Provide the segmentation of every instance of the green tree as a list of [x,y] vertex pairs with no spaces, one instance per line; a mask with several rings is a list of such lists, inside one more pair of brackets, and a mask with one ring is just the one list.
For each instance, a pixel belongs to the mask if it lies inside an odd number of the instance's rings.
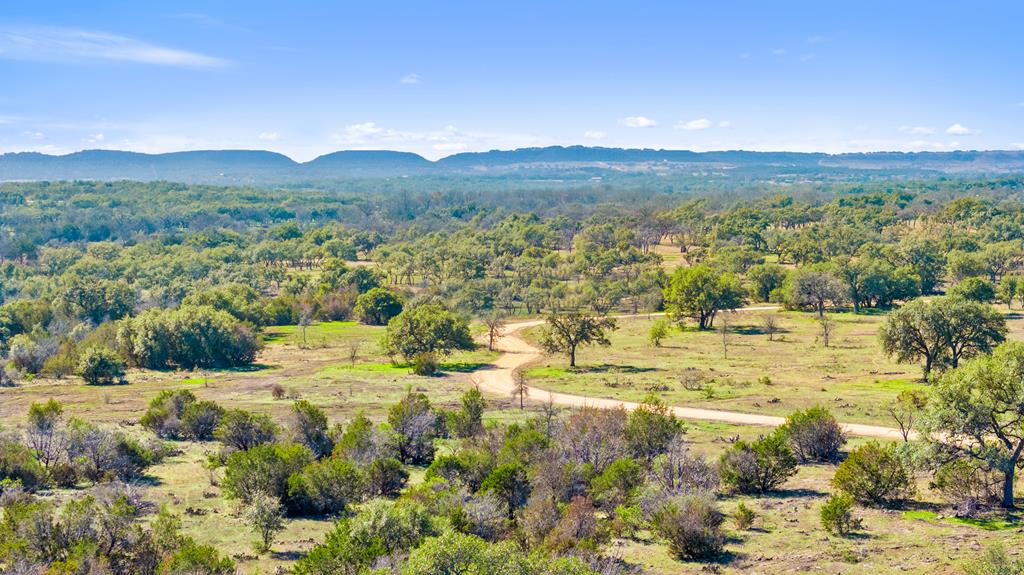
[[82,353],[77,370],[79,374],[88,385],[107,385],[122,381],[125,374],[125,361],[118,355],[109,349],[96,347],[88,349]]
[[722,310],[741,308],[745,303],[746,293],[735,274],[722,273],[707,265],[698,265],[691,267],[681,267],[676,269],[665,291],[664,299],[667,311],[674,320],[681,323],[688,318],[697,320],[699,329],[710,329],[717,313]]
[[751,282],[751,291],[757,301],[764,302],[772,301],[774,294],[783,287],[788,273],[785,268],[777,264],[759,264],[749,268],[746,274],[746,278]]
[[577,349],[581,346],[594,344],[606,346],[611,344],[607,337],[607,333],[616,329],[617,325],[614,319],[592,315],[582,312],[572,312],[564,314],[552,314],[547,319],[547,324],[544,328],[541,335],[541,345],[548,353],[563,353],[569,356],[570,367],[576,367],[576,359]]
[[382,347],[390,354],[402,355],[408,361],[422,354],[447,355],[456,350],[471,350],[475,347],[470,334],[467,322],[437,304],[423,304],[404,310],[388,322]]
[[996,298],[996,290],[989,281],[979,277],[968,277],[955,284],[948,292],[948,296],[960,297],[969,301],[984,303],[990,302]]
[[403,302],[401,297],[393,291],[380,287],[375,287],[361,294],[356,300],[354,311],[360,322],[370,325],[387,325],[389,321],[403,311]]
[[958,369],[947,372],[935,383],[919,425],[923,436],[932,449],[936,459],[940,461],[967,457],[1003,475],[1002,506],[1009,508],[1014,507],[1014,480],[1024,447],[1024,342],[1006,342],[997,347],[991,356],[981,356],[971,359]]
[[992,347],[1005,339],[1006,327],[1004,318],[988,305],[967,301],[961,298],[937,297],[930,301],[914,300],[889,315],[879,332],[883,351],[902,363],[923,361],[923,376],[926,381],[933,368],[947,364],[955,368],[962,359],[991,351]]

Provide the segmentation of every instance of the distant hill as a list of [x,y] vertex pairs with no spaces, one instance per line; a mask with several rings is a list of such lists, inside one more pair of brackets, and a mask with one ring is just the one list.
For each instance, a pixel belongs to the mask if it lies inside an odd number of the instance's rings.
[[0,181],[89,179],[94,180],[164,180],[185,182],[266,184],[356,178],[397,177],[427,175],[451,176],[473,174],[520,177],[584,176],[590,177],[604,173],[684,172],[707,168],[719,171],[759,169],[768,174],[790,170],[803,173],[842,171],[880,172],[890,174],[933,172],[940,174],[1024,174],[1024,151],[976,151],[904,153],[894,152],[831,155],[819,153],[728,151],[698,152],[683,150],[630,149],[576,146],[550,147],[455,154],[434,162],[409,152],[352,150],[331,153],[301,164],[279,153],[256,150],[219,150],[150,154],[103,150],[90,150],[59,156],[36,153],[10,153],[0,155]]

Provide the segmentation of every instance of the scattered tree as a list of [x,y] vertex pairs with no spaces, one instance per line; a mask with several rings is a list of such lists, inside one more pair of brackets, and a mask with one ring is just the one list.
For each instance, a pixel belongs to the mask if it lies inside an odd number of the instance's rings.
[[548,353],[563,353],[568,355],[570,362],[570,367],[576,367],[576,356],[578,347],[593,344],[609,346],[610,342],[607,337],[607,333],[616,329],[617,325],[614,319],[592,315],[581,312],[573,312],[565,314],[554,314],[548,317],[547,324],[541,336],[541,344]]

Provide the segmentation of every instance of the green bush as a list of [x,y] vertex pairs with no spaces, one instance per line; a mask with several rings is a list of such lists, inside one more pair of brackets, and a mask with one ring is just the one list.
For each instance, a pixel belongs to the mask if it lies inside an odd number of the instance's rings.
[[780,486],[797,471],[797,459],[790,446],[787,438],[779,429],[774,432],[752,443],[737,441],[722,454],[719,463],[719,472],[723,484],[742,493],[764,493],[774,490]]
[[855,517],[853,511],[854,500],[848,493],[832,494],[823,505],[820,511],[821,522],[824,529],[831,534],[844,536],[856,530],[861,528],[861,520]]
[[752,526],[757,514],[749,507],[740,501],[733,515],[733,520],[739,530],[747,530]]
[[797,457],[802,461],[830,462],[838,459],[840,450],[846,442],[846,438],[838,422],[828,409],[820,406],[815,406],[802,411],[798,411],[788,416],[785,423],[781,428],[782,432],[786,435]]
[[352,462],[341,459],[331,458],[307,466],[297,473],[292,474],[288,480],[287,496],[289,512],[293,515],[306,515],[317,516],[345,514],[351,505],[358,502],[361,498],[364,486],[364,476]]
[[866,505],[885,507],[895,506],[914,495],[915,489],[912,472],[904,462],[894,445],[884,447],[876,441],[872,441],[852,451],[846,460],[838,467],[832,482],[835,487],[848,494],[857,501]]
[[259,494],[263,493],[284,500],[289,492],[289,478],[311,464],[314,459],[312,454],[305,446],[295,445],[259,445],[248,450],[235,452],[228,457],[222,483],[226,496],[247,503]]
[[675,557],[685,560],[702,560],[711,559],[721,554],[725,539],[721,529],[724,518],[709,495],[683,495],[670,500],[661,507],[653,516],[652,525],[656,533],[667,541],[670,551]]

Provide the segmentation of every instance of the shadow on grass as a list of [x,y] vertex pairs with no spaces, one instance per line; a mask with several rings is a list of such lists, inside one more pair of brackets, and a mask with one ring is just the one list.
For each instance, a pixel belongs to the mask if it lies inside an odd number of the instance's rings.
[[445,363],[441,363],[439,367],[441,371],[449,372],[466,373],[473,372],[482,369],[492,367],[491,364],[483,362],[447,362]]
[[829,493],[813,489],[800,488],[796,489],[785,489],[771,492],[765,495],[771,497],[785,499],[813,497],[825,497]]
[[599,364],[597,365],[590,365],[578,366],[575,368],[567,368],[566,371],[570,373],[611,373],[634,374],[658,371],[657,367],[640,367],[629,365]]
[[290,551],[272,551],[271,554],[274,559],[282,561],[296,561],[305,557],[307,553],[302,551],[292,550]]
[[[731,329],[731,332],[741,335],[768,335],[768,331],[760,326],[747,325],[743,326],[737,326]],[[775,331],[775,335],[790,333],[790,330],[778,326]]]

